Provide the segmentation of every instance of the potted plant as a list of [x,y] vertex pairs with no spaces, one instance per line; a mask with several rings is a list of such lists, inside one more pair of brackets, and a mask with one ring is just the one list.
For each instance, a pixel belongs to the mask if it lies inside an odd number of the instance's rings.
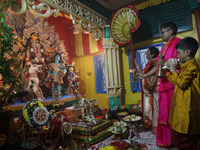
[[2,0],[0,3],[0,120],[2,120],[1,124],[0,125],[0,137],[5,137],[4,141],[0,140],[0,149],[7,144],[4,144],[8,141],[8,137],[10,130],[11,125],[14,119],[14,112],[12,111],[8,111],[4,110],[4,106],[7,105],[9,97],[10,97],[12,92],[16,87],[21,88],[21,86],[25,83],[21,82],[21,83],[18,81],[22,81],[22,75],[15,76],[13,73],[13,67],[14,59],[12,50],[12,46],[14,33],[13,34],[14,29],[9,27],[6,23],[5,19],[4,18],[3,10],[4,6]]
[[[5,25],[5,22],[3,16],[2,18],[1,16],[0,33],[0,111],[4,110],[3,109],[3,107],[8,99],[9,95],[10,88],[14,82],[14,80],[15,76],[12,74],[11,65],[14,61],[12,55],[12,44],[13,40],[12,36],[15,35],[12,33],[13,29]],[[0,15],[2,16],[2,14]]]
[[14,80],[13,79],[13,75],[12,75],[10,66],[13,61],[12,54],[12,47],[13,37],[12,39],[13,33],[12,34],[13,29],[5,25],[5,23],[3,15],[3,7],[1,4],[0,13],[0,119],[4,122],[1,122],[0,129],[0,136],[3,137],[4,137],[2,141],[1,139],[0,146],[2,148],[4,146],[7,141],[10,129],[10,126],[12,122],[13,116],[13,112],[11,111],[3,111],[4,105],[6,104],[9,97],[9,93],[10,87],[12,84]]
[[6,20],[5,22],[3,11],[3,7],[7,5],[4,5],[0,4],[1,5],[0,10],[0,111],[2,111],[4,110],[4,106],[8,104],[8,99],[13,95],[13,91],[18,91],[22,89],[27,83],[28,82],[25,82],[23,78],[28,69],[26,66],[24,70],[22,68],[18,68],[18,73],[17,75],[13,73],[14,66],[16,54],[13,54],[13,45],[15,33],[15,29],[9,27],[9,25],[6,25]]

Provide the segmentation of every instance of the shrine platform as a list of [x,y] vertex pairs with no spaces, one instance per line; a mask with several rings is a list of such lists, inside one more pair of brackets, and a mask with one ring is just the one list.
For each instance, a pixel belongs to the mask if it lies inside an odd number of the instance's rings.
[[73,139],[77,142],[77,144],[83,143],[81,144],[86,144],[87,145],[85,146],[89,148],[90,146],[102,141],[111,136],[112,136],[112,133],[107,129],[112,125],[112,121],[110,120],[102,120],[99,122],[96,123],[98,124],[91,126],[84,127],[78,126],[76,125],[78,124],[72,124],[73,129],[72,134]]
[[[79,95],[78,96],[72,95],[66,95],[62,96],[59,100],[59,102],[61,105],[62,103],[64,108],[69,107],[76,103],[78,103],[78,102],[81,98],[83,96]],[[5,107],[5,110],[10,110],[14,111],[14,117],[18,117],[20,112],[22,111],[26,103],[27,102],[21,103],[20,101],[22,100],[16,100],[15,103]],[[50,109],[51,106],[52,108],[51,104],[52,106],[52,101],[55,99],[52,99],[51,97],[46,99],[41,103],[44,103],[42,104],[48,108],[46,109]]]

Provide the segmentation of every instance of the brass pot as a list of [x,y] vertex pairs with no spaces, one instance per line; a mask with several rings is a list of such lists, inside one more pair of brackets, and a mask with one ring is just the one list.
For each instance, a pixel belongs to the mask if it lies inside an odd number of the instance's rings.
[[105,121],[106,120],[110,120],[111,118],[111,116],[107,111],[104,116]]

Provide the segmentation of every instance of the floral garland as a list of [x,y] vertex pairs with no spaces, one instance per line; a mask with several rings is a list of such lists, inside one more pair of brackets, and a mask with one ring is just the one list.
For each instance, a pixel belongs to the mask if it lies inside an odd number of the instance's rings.
[[34,100],[28,102],[27,103],[24,107],[23,110],[23,114],[24,118],[29,125],[34,127],[38,129],[42,128],[46,130],[48,130],[47,123],[49,122],[47,122],[49,117],[49,113],[47,109],[43,105],[40,101]]
[[146,9],[146,8],[154,6],[159,5],[162,3],[165,3],[171,1],[169,0],[150,0],[143,2],[139,4],[135,5],[136,9],[139,10]]

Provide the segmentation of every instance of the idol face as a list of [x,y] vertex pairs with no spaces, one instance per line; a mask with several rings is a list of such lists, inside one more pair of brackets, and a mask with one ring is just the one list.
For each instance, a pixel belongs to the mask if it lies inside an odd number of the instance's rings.
[[35,41],[39,40],[38,39],[38,34],[37,33],[33,33],[32,35],[32,39]]

